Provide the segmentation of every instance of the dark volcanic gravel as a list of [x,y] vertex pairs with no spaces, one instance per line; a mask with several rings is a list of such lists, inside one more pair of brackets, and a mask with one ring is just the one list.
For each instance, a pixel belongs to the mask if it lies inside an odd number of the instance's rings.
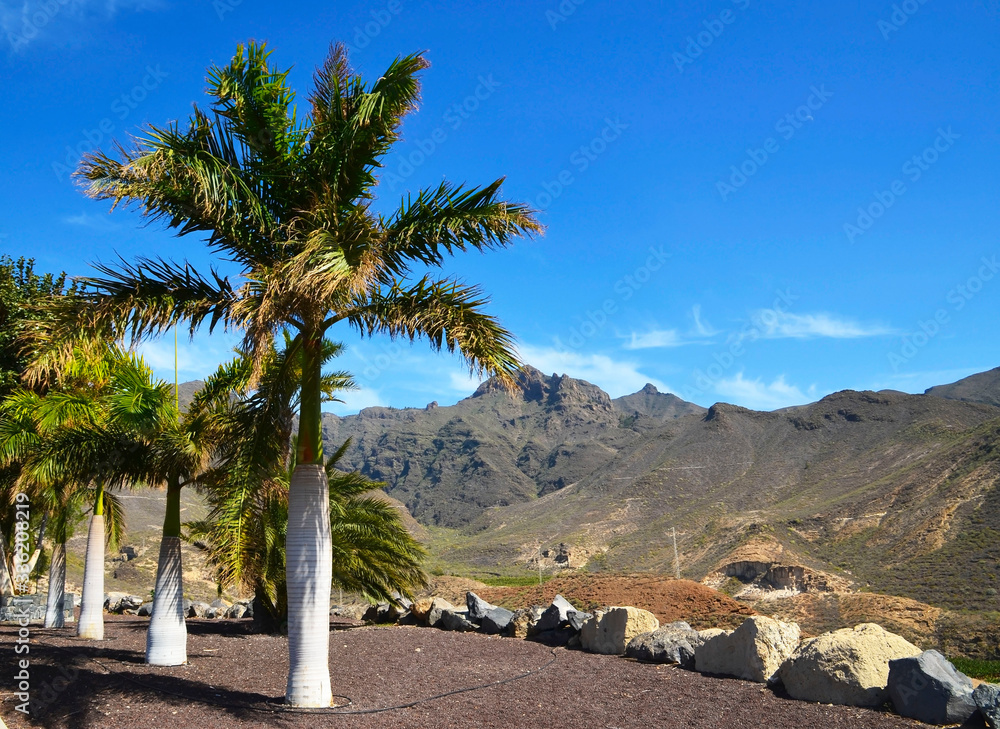
[[[341,727],[345,729],[396,727],[436,729],[446,727],[600,729],[635,727],[801,728],[805,727],[914,728],[924,726],[891,714],[855,708],[810,704],[784,698],[758,684],[732,679],[713,678],[667,666],[646,665],[619,658],[546,647],[532,642],[414,627],[362,628],[335,631],[331,636],[331,668],[334,691],[352,700],[348,708],[323,714],[290,713],[275,706],[284,692],[288,652],[284,638],[248,634],[248,622],[189,620],[189,665],[158,670],[143,664],[146,618],[110,618],[104,643],[83,642],[71,637],[73,630],[31,629],[30,671],[33,696],[45,696],[47,683],[61,689],[46,708],[28,720],[14,711],[15,627],[0,626],[0,714],[11,729],[33,726],[68,728],[132,729],[260,727]],[[503,683],[436,698],[440,694],[508,679]]]

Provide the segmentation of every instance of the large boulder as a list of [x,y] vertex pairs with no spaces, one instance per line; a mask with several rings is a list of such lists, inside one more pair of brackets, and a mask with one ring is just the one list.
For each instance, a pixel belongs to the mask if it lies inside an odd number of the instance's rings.
[[855,627],[838,630],[803,641],[795,651],[780,667],[778,675],[790,696],[797,699],[830,704],[875,707],[881,706],[888,698],[887,687],[890,660],[920,655],[921,650],[901,637],[887,631],[874,623],[864,623]]
[[381,624],[389,624],[397,622],[403,613],[397,606],[387,602],[382,602],[368,606],[362,616],[363,621]]
[[567,626],[570,621],[570,613],[576,612],[576,608],[561,596],[557,594],[550,605],[545,610],[533,628],[538,633],[554,630]]
[[544,608],[537,606],[523,608],[514,612],[508,624],[501,634],[507,637],[511,637],[521,639],[525,639],[533,632],[536,625],[541,616],[544,612]]
[[192,618],[202,618],[207,616],[208,611],[212,609],[209,604],[199,601],[195,601],[189,607],[187,613],[187,617]]
[[610,655],[621,655],[625,653],[626,646],[635,637],[641,634],[654,631],[659,628],[659,621],[651,612],[633,607],[613,607],[606,610],[599,610],[584,624],[580,634],[581,647],[588,652]]
[[247,608],[244,604],[236,603],[229,608],[225,613],[225,617],[229,619],[242,619],[246,614]]
[[477,626],[466,618],[463,613],[453,610],[443,610],[440,619],[435,626],[444,630],[459,632],[471,632],[476,630]]
[[514,616],[514,612],[501,607],[495,607],[484,615],[480,621],[480,624],[483,632],[489,634],[502,634],[507,628]]
[[457,612],[456,607],[446,600],[442,598],[434,597],[426,614],[426,622],[429,627],[438,627],[443,615],[447,611],[453,613]]
[[145,602],[147,603],[142,603],[138,609],[137,614],[138,616],[147,617],[151,617],[153,610],[153,602]]
[[105,595],[104,608],[108,613],[119,613],[123,610],[122,603],[124,599],[131,597],[127,593],[119,592],[110,592]]
[[978,710],[973,697],[973,683],[969,677],[959,672],[942,654],[935,650],[928,650],[917,656],[890,660],[887,690],[894,707],[898,714],[929,724],[962,724]]
[[754,616],[747,619],[735,630],[730,633],[721,633],[704,641],[695,651],[695,669],[700,672],[730,676],[762,683],[772,681],[780,666],[793,652],[799,644],[800,632],[798,624],[781,622],[765,616]]
[[426,624],[429,612],[433,603],[433,598],[421,598],[414,602],[410,609],[410,613],[418,622]]
[[686,622],[679,621],[661,627],[654,631],[641,634],[633,638],[627,645],[625,651],[626,656],[643,662],[677,664],[687,668],[694,668],[695,649],[703,642],[698,632],[693,630]]
[[482,599],[473,592],[469,591],[466,595],[466,603],[468,611],[468,619],[474,622],[478,623],[482,621],[490,611],[498,607]]
[[993,729],[1000,729],[1000,685],[986,683],[982,683],[977,686],[973,692],[973,698],[976,704],[986,721],[989,727]]

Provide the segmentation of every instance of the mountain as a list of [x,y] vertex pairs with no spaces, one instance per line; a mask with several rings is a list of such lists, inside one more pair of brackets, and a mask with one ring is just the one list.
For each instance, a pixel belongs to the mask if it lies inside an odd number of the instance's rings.
[[931,387],[924,393],[927,395],[960,401],[982,403],[996,406],[1000,406],[1000,367],[986,372],[979,373],[947,385]]
[[369,408],[349,417],[323,414],[324,447],[330,452],[349,437],[353,440],[344,464],[386,484],[386,492],[403,502],[418,520],[429,525],[459,527],[469,523],[488,508],[528,502],[576,483],[609,461],[651,429],[671,429],[688,417],[699,417],[705,409],[659,392],[650,384],[634,395],[614,400],[593,384],[562,375],[547,376],[535,368],[526,367],[513,394],[505,392],[492,379],[482,384],[473,395],[452,406],[438,407],[435,402],[422,409]]
[[747,591],[765,582],[807,584],[821,590],[875,589],[959,610],[999,610],[997,565],[1000,560],[1000,409],[993,402],[998,370],[915,395],[893,391],[837,392],[809,405],[772,412],[758,412],[720,402],[706,410],[649,386],[616,400],[589,383],[528,368],[512,396],[488,382],[455,406],[409,409],[370,408],[350,417],[323,416],[328,448],[351,436],[350,465],[386,483],[386,492],[403,502],[420,523],[434,527],[432,548],[440,564],[477,570],[507,571],[537,564],[591,569],[673,571],[673,530],[684,575],[717,584],[736,578]]

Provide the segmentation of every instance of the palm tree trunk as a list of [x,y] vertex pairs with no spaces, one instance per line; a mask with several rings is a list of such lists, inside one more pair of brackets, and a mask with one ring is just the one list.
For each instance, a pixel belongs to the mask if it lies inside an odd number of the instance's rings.
[[44,512],[42,516],[35,548],[30,557],[27,566],[29,574],[34,571],[37,562],[40,557],[46,532],[49,516],[48,512]]
[[329,489],[323,462],[321,430],[320,388],[322,338],[306,338],[304,343],[303,374],[297,465],[290,482],[286,555],[289,650],[289,671],[285,701],[293,706],[312,707],[329,707],[332,701],[329,665],[329,617],[332,574],[332,545],[329,508]]
[[103,511],[103,486],[99,485],[88,535],[86,552],[84,580],[81,601],[81,611],[77,629],[78,637],[93,640],[103,640],[104,635],[103,608],[104,595],[105,527],[105,519]]
[[65,593],[65,575],[66,571],[65,554],[65,542],[59,542],[54,545],[51,560],[49,574],[49,581],[44,628],[61,628],[65,627],[63,604]]
[[5,536],[0,531],[0,597],[5,597],[14,594],[14,588],[8,563],[5,545]]
[[153,665],[168,666],[181,665],[187,662],[186,647],[187,634],[183,608],[183,587],[180,530],[180,504],[181,480],[179,476],[176,481],[170,480],[167,491],[167,505],[157,571],[153,609],[147,634],[146,663]]

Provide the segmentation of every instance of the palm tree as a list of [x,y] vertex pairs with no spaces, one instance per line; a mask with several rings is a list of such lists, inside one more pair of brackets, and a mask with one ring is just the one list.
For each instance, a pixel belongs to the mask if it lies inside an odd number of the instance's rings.
[[398,139],[402,120],[419,102],[419,73],[429,65],[420,53],[396,59],[371,85],[351,70],[345,46],[336,44],[315,74],[308,118],[298,119],[285,72],[271,66],[263,44],[241,45],[229,65],[208,70],[209,112],[196,109],[185,126],[150,127],[131,149],[119,145],[113,157],[100,152],[85,157],[77,174],[89,182],[89,196],[119,204],[136,204],[149,220],[161,220],[181,234],[204,233],[209,246],[240,268],[243,283],[237,286],[215,271],[204,277],[191,266],[152,258],[97,268],[99,275],[82,280],[87,291],[56,303],[57,324],[36,330],[35,348],[42,350],[31,371],[39,379],[65,355],[80,332],[104,337],[127,332],[136,341],[164,333],[179,322],[187,322],[192,334],[203,324],[243,330],[242,345],[258,377],[276,334],[287,327],[296,332],[290,349],[303,357],[297,463],[289,489],[289,518],[287,543],[290,665],[285,701],[297,706],[329,706],[331,699],[328,644],[332,549],[328,492],[321,437],[321,362],[324,337],[335,325],[350,326],[361,334],[426,339],[433,348],[461,353],[473,374],[493,375],[512,388],[519,365],[510,333],[484,311],[487,300],[477,287],[427,274],[412,281],[413,267],[437,268],[455,251],[499,249],[542,229],[529,208],[500,198],[501,178],[479,189],[444,183],[406,198],[394,212],[385,215],[373,209],[381,161]]
[[[189,539],[206,549],[220,584],[254,592],[254,618],[257,625],[268,631],[278,630],[287,622],[285,541],[288,521],[288,487],[295,469],[292,429],[301,379],[301,352],[291,359],[285,355],[292,338],[285,334],[286,351],[275,351],[268,361],[259,389],[251,395],[248,390],[252,369],[248,360],[239,357],[227,369],[230,384],[240,396],[230,399],[226,413],[227,429],[232,435],[225,455],[202,480],[212,510],[205,520],[189,524]],[[348,447],[346,442],[327,462],[325,468],[329,483],[334,584],[377,600],[396,600],[396,593],[412,597],[412,589],[426,583],[420,565],[425,550],[407,532],[394,508],[369,493],[383,486],[357,474],[340,472],[335,467]],[[333,392],[354,387],[346,372],[324,374],[321,385],[325,401],[334,401]],[[323,364],[340,354],[343,346],[324,341]]]

